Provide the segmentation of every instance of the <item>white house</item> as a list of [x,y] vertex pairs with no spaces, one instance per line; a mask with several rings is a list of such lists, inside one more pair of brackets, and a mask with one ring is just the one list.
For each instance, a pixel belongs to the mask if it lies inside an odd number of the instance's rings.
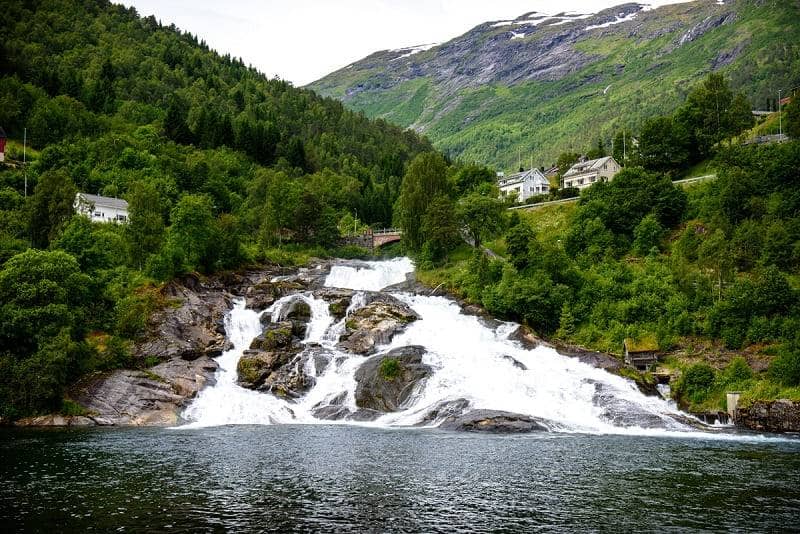
[[563,176],[563,188],[573,188],[584,189],[600,181],[604,182],[611,181],[616,174],[621,170],[621,167],[612,156],[608,156],[602,158],[579,162],[573,165]]
[[77,212],[90,218],[92,222],[103,222],[126,223],[128,220],[128,202],[121,199],[88,194],[80,192],[76,194],[74,206]]
[[537,168],[513,174],[509,176],[498,175],[498,185],[501,192],[501,196],[507,196],[515,192],[518,201],[522,202],[533,196],[545,194],[549,193],[550,185],[549,181]]

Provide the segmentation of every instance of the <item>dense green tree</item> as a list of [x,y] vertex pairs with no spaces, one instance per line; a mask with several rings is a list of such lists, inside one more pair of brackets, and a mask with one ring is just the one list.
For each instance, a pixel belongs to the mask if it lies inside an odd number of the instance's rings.
[[784,120],[784,125],[783,127],[787,135],[794,139],[800,139],[800,96],[794,96],[790,102],[783,108]]
[[536,241],[536,233],[530,225],[524,222],[519,222],[508,230],[505,237],[509,259],[518,271],[524,270],[530,263],[531,259],[530,257],[531,247]]
[[438,261],[442,259],[461,242],[455,204],[449,197],[443,194],[438,194],[431,202],[423,217],[421,230],[425,244],[432,261]]
[[430,152],[419,155],[410,163],[402,182],[401,191],[396,208],[396,219],[399,225],[403,230],[403,239],[413,251],[420,249],[425,240],[422,230],[422,221],[430,203],[437,195],[449,195],[449,186],[447,180],[447,165],[443,157],[437,153]]
[[206,196],[200,195],[184,195],[171,211],[171,224],[168,234],[168,239],[172,248],[181,251],[188,267],[192,269],[198,269],[204,272],[212,272],[218,256],[217,241],[219,236],[214,221],[213,211],[210,199]]
[[52,247],[65,251],[75,258],[83,272],[92,272],[125,264],[127,259],[127,252],[125,244],[119,233],[111,229],[106,225],[94,225],[86,216],[76,215],[71,219],[58,239],[52,243]]
[[504,207],[502,202],[494,196],[488,196],[473,192],[461,198],[457,206],[457,215],[462,227],[466,229],[474,247],[480,248],[484,239],[499,232],[503,226]]
[[63,171],[48,171],[40,176],[37,183],[30,201],[30,234],[34,247],[45,248],[58,234],[74,213],[74,203],[77,190],[70,177]]
[[131,250],[131,257],[140,270],[144,265],[149,255],[158,251],[163,241],[165,227],[162,214],[163,209],[159,192],[152,184],[145,182],[136,182],[131,187],[127,197],[129,205],[129,223],[126,227],[126,234]]
[[676,112],[676,120],[692,138],[691,148],[700,159],[710,154],[712,148],[717,142],[737,134],[747,128],[751,127],[754,121],[751,111],[751,106],[744,97],[733,93],[723,75],[712,72],[702,83],[694,87],[687,96],[686,103]]
[[482,184],[489,184],[494,185],[496,179],[496,175],[490,168],[475,164],[470,164],[460,168],[455,175],[455,189],[458,195],[462,195],[472,191]]
[[33,147],[43,147],[51,143],[92,133],[96,130],[97,122],[93,115],[87,111],[82,103],[68,96],[62,95],[52,99],[43,98],[37,101],[31,113],[28,123],[28,140]]
[[664,230],[658,220],[652,213],[643,218],[635,228],[633,234],[634,238],[633,247],[635,252],[640,255],[647,255],[654,247],[657,249],[664,234]]
[[79,329],[85,306],[89,304],[90,279],[82,273],[75,258],[62,251],[45,251],[29,250],[10,259],[0,273],[0,351],[6,351],[24,357],[30,354],[38,344],[58,335],[62,329]]
[[656,117],[646,121],[642,127],[639,139],[639,159],[645,168],[652,171],[667,172],[684,168],[689,163],[689,141],[688,132],[670,117]]

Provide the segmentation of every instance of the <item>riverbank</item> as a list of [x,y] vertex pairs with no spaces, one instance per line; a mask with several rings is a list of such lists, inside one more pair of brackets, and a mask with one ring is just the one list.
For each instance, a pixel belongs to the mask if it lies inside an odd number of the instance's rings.
[[[673,388],[678,385],[686,370],[695,365],[708,365],[722,376],[731,363],[741,357],[753,373],[753,378],[736,388],[741,394],[736,413],[731,418],[727,411],[726,394],[730,389],[718,378],[708,385],[708,393],[701,402],[694,402],[689,399],[678,399],[682,409],[711,424],[734,424],[747,430],[777,432],[800,432],[800,388],[783,388],[757,377],[765,375],[773,357],[765,354],[762,347],[752,347],[743,351],[728,350],[720,343],[697,337],[690,337],[673,340],[671,349],[660,353],[658,363],[653,373],[637,371],[624,365],[623,355],[604,350],[605,345],[597,347],[587,346],[572,338],[543,337],[523,325],[517,339],[529,346],[542,344],[554,347],[559,353],[574,357],[634,381],[642,392],[648,395],[659,395],[658,382],[667,380]],[[470,258],[469,254],[459,253],[445,266],[415,273],[418,283],[456,300],[466,309],[480,315],[490,316],[489,312],[459,286],[458,281],[471,275],[466,271]]]
[[[625,384],[568,364],[568,360],[549,360],[555,352],[596,368],[636,380],[640,392],[657,398],[658,392],[646,375],[629,372],[615,356],[567,344],[546,342],[524,326],[511,329],[474,304],[432,299],[429,294],[443,291],[418,282],[407,259],[384,262],[323,261],[299,269],[265,268],[207,278],[190,276],[162,287],[164,300],[170,303],[151,318],[149,332],[134,348],[138,360],[156,364],[138,370],[119,370],[86,378],[70,390],[70,397],[84,412],[68,416],[49,416],[19,421],[21,425],[84,426],[88,425],[169,426],[182,423],[184,417],[206,424],[308,422],[330,419],[373,421],[405,425],[426,421],[465,430],[526,431],[568,428],[606,428],[603,419],[578,422],[570,405],[542,411],[542,404],[555,401],[540,396],[583,395],[588,407],[602,408],[601,414],[614,424],[660,426],[684,417],[676,413],[661,419],[666,407],[631,395]],[[484,407],[502,407],[496,390],[484,383],[487,372],[498,382],[522,381],[503,409],[488,411]],[[765,425],[759,415],[745,419],[759,429],[792,430],[792,425]],[[442,345],[443,337],[427,330],[438,324],[459,336]],[[428,313],[427,328],[408,327]],[[431,367],[431,357],[424,354],[449,355]],[[459,338],[472,331],[479,335],[471,343]],[[451,365],[458,377],[438,376]],[[525,414],[542,412],[545,416],[532,419]],[[541,366],[542,378],[528,369]],[[387,294],[403,290],[400,300]],[[453,388],[453,380],[465,381],[460,388]],[[578,373],[576,382],[563,373]],[[202,402],[194,402],[200,392],[204,392]],[[416,402],[421,405],[403,416]],[[379,345],[385,351],[372,356]],[[776,410],[767,412],[774,419]]]

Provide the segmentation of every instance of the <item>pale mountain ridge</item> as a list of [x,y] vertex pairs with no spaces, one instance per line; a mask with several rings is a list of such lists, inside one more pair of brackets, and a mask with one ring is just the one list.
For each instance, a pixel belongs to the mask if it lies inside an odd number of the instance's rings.
[[[520,152],[536,154],[536,164],[549,164],[561,150],[587,148],[601,137],[608,140],[617,128],[636,128],[646,116],[672,111],[691,86],[710,72],[721,70],[731,77],[734,87],[742,89],[757,108],[763,108],[765,100],[780,88],[800,85],[800,43],[800,26],[790,21],[800,19],[800,2],[702,0],[653,8],[637,3],[624,4],[593,13],[526,13],[513,20],[488,21],[447,42],[428,48],[412,47],[377,52],[310,85],[315,91],[334,97],[372,117],[380,117],[427,134],[437,146],[455,156],[508,168]],[[781,50],[774,50],[779,42],[789,43]]]

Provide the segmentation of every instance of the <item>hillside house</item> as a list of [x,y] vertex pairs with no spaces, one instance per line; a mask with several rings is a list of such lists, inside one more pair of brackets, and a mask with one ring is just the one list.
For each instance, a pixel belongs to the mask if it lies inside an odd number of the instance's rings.
[[498,175],[498,186],[500,189],[501,197],[505,197],[515,193],[519,202],[523,202],[532,196],[541,195],[549,193],[550,187],[550,183],[540,170],[534,168],[527,171],[523,170],[510,176]]
[[2,127],[0,127],[0,162],[4,162],[5,160],[5,149],[7,138],[6,134]]
[[658,362],[659,346],[654,336],[647,336],[641,339],[625,338],[623,343],[625,364],[640,371],[645,371]]
[[606,182],[611,181],[616,174],[622,169],[619,163],[611,156],[601,158],[592,160],[582,161],[575,164],[563,175],[563,188],[572,188],[584,189],[598,182]]
[[128,220],[128,205],[127,201],[121,199],[88,194],[80,192],[76,194],[74,205],[75,210],[80,214],[89,217],[92,222],[103,222],[126,223]]

